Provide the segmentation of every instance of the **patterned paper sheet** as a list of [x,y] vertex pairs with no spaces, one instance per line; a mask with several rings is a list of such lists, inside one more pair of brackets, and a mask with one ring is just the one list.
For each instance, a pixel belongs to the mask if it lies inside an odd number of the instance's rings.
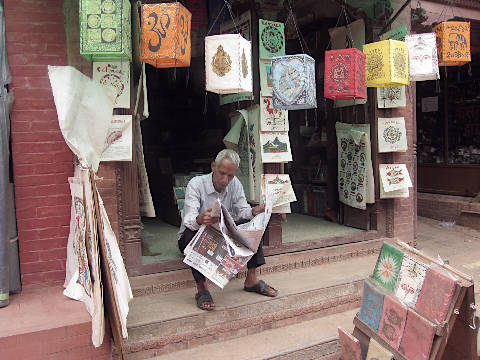
[[259,19],[259,59],[269,59],[274,56],[280,56],[285,55],[285,42],[284,25],[283,23],[270,21],[269,20]]
[[406,90],[404,85],[401,86],[388,88],[377,88],[377,96],[378,108],[389,108],[406,107]]
[[405,152],[407,149],[407,140],[405,124],[405,119],[402,117],[396,117],[394,118],[378,118],[378,150],[380,153],[389,152]]
[[422,288],[428,266],[406,254],[405,253],[394,292],[397,298],[410,307],[414,308],[417,302],[418,297]]
[[385,192],[390,192],[411,187],[413,187],[409,174],[408,170],[405,164],[379,164],[379,174],[382,178],[382,182],[383,186]]
[[130,63],[127,61],[119,61],[115,62],[111,61],[112,62],[93,62],[93,71],[92,78],[104,86],[112,89],[116,95],[116,101],[114,107],[117,108],[123,108],[130,109]]
[[428,318],[438,323],[444,321],[455,291],[456,281],[449,276],[446,272],[442,272],[430,266],[426,272],[424,283],[419,295],[415,309]]
[[384,242],[379,256],[377,262],[373,275],[373,279],[386,289],[391,291],[394,287],[400,270],[404,254],[403,252],[389,244]]
[[292,161],[292,157],[290,144],[288,132],[261,132],[260,135],[261,154],[263,163],[276,163],[287,162]]
[[266,195],[267,191],[273,192],[273,207],[281,206],[297,200],[292,186],[290,178],[288,174],[263,174],[262,179],[262,192],[264,200]]
[[429,359],[434,336],[436,331],[436,326],[432,323],[416,313],[412,310],[408,310],[407,315],[407,319],[399,350],[407,359],[424,360]]
[[398,302],[394,300],[392,296],[386,294],[384,302],[383,312],[378,332],[382,339],[392,346],[394,349],[398,349],[406,322],[407,308]]
[[273,108],[272,97],[260,96],[261,131],[289,131],[288,115],[288,111],[280,109]]
[[352,335],[347,332],[340,327],[338,327],[338,331],[342,350],[342,360],[361,360],[361,351],[360,344],[359,340]]
[[384,294],[376,287],[369,281],[365,281],[364,286],[361,309],[358,316],[364,323],[374,331],[377,332],[380,322],[382,314],[384,301]]

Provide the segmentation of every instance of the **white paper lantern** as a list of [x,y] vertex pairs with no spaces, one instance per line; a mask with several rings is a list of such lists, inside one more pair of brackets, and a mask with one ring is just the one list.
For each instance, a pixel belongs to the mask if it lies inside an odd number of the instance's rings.
[[209,36],[205,38],[205,58],[206,80],[206,90],[214,93],[223,94],[231,94],[243,92],[252,92],[253,88],[251,58],[251,42],[245,39],[239,34],[226,34],[220,35]]
[[275,57],[272,58],[272,76],[273,98],[273,108],[292,110],[317,108],[315,75],[315,60],[311,57],[305,54],[298,54],[296,55],[290,55]]
[[435,80],[440,78],[437,52],[436,37],[436,33],[425,33],[421,34],[407,35],[404,40],[408,44],[410,79],[412,81],[416,81]]

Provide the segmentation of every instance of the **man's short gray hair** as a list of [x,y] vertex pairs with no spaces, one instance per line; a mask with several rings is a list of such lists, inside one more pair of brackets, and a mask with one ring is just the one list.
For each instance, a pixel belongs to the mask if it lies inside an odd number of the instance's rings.
[[233,150],[229,149],[225,149],[220,151],[217,155],[215,159],[215,162],[216,166],[219,166],[222,160],[226,159],[232,162],[238,167],[240,163],[240,158],[237,152]]

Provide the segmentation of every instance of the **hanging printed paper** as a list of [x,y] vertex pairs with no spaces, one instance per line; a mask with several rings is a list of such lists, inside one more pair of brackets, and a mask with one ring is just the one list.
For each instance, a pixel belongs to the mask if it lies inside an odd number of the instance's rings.
[[404,42],[393,40],[386,40],[363,45],[363,51],[366,56],[366,87],[380,87],[384,88],[403,85],[409,85],[409,72],[408,45]]
[[315,74],[315,60],[309,56],[302,53],[297,55],[290,55],[275,57],[272,58],[273,99],[273,105],[275,108],[291,110],[317,108]]
[[107,61],[113,59],[131,61],[132,57],[131,42],[131,8],[129,0],[80,0],[79,8],[80,24],[80,54],[90,61]]
[[261,203],[261,180],[263,171],[262,154],[260,135],[260,109],[259,105],[255,105],[245,110],[240,110],[240,112],[245,111],[248,115],[248,130],[250,153],[250,157],[252,165],[253,186],[252,197],[249,201],[256,203]]
[[414,308],[423,285],[427,269],[427,265],[412,257],[406,254],[403,257],[402,263],[394,292],[397,298],[410,307]]
[[428,360],[430,354],[436,329],[435,325],[420,315],[411,310],[408,310],[407,315],[407,320],[399,349],[400,353],[404,355],[406,359]]
[[447,273],[436,269],[432,267],[429,267],[426,272],[424,283],[417,301],[415,309],[423,315],[437,323],[444,321],[454,294],[456,285],[456,281]]
[[405,164],[379,164],[379,171],[382,178],[383,186],[385,192],[389,192],[406,188],[413,187],[407,168]]
[[380,193],[380,199],[404,198],[409,198],[409,191],[408,187],[406,188],[401,189],[387,192],[384,190],[383,179],[380,175],[379,179]]
[[288,116],[288,110],[277,109],[273,107],[272,97],[260,96],[260,101],[261,131],[289,131]]
[[170,3],[142,4],[142,22],[140,52],[140,57],[141,61],[148,63],[158,68],[181,67],[186,67],[190,66],[191,54],[191,22],[192,14],[179,2],[174,2]]
[[392,296],[386,294],[384,301],[383,312],[378,332],[381,338],[391,345],[394,349],[398,349],[406,322],[407,313],[407,309],[405,306],[394,300]]
[[274,207],[272,207],[272,213],[284,214],[291,213],[291,208],[290,203],[288,203],[286,204]]
[[259,63],[260,84],[261,86],[261,95],[263,96],[267,96],[272,97],[273,93],[273,87],[272,70],[271,61],[269,60],[261,60],[260,58]]
[[284,24],[282,23],[270,21],[269,20],[259,19],[259,55],[260,59],[269,59],[275,56],[280,56],[285,55],[285,43]]
[[[251,32],[251,11],[246,11],[239,16],[234,19],[234,21],[230,20],[225,22],[220,25],[220,34],[234,34],[239,33],[245,40],[252,41]],[[250,100],[254,99],[253,92],[239,92],[241,93],[219,95],[219,101],[220,105],[223,105],[236,102]]]
[[407,34],[408,35],[409,34],[408,30],[405,24],[402,25],[385,33],[381,35],[380,36],[380,40],[386,40],[391,39],[393,40],[404,41]]
[[403,258],[404,253],[400,250],[389,244],[384,242],[374,270],[373,277],[378,283],[386,289],[392,291],[396,283],[397,278],[399,274]]
[[[331,41],[332,50],[351,48],[356,48],[361,51],[365,42],[365,24],[363,19],[359,19],[345,26],[332,28],[328,29]],[[334,107],[337,108],[361,104],[365,104],[367,101],[365,96],[365,99],[349,100],[334,100]]]
[[366,360],[393,360],[393,354],[379,344],[374,338],[370,338],[370,340]]
[[421,34],[417,34],[406,36],[404,41],[408,44],[409,58],[409,63],[410,81],[418,81],[435,80],[440,78],[436,42],[436,37],[435,33],[423,33]]
[[460,66],[471,61],[470,40],[470,22],[450,21],[439,23],[434,29],[437,39],[437,47],[439,63],[440,66]]
[[391,152],[405,152],[407,149],[407,143],[405,123],[405,119],[402,117],[398,117],[394,118],[378,118],[378,153]]
[[205,38],[205,55],[206,77],[206,90],[212,92],[220,94],[229,94],[243,92],[252,92],[253,86],[252,78],[251,55],[251,42],[246,40],[240,34],[228,34],[224,35],[219,35],[209,36]]
[[364,283],[364,285],[361,308],[359,313],[358,318],[374,331],[377,332],[380,322],[383,310],[384,299],[384,295],[377,287],[373,285],[370,281],[366,280]]
[[325,51],[325,69],[324,92],[325,98],[336,100],[345,100],[366,99],[365,72],[365,54],[356,48],[349,49]]
[[114,107],[117,108],[123,108],[130,109],[130,62],[93,62],[93,74],[92,76],[93,80],[97,81],[101,84],[112,89],[116,94],[116,101]]
[[132,161],[132,115],[113,115],[105,145],[105,149],[102,154],[101,161]]
[[268,191],[273,193],[273,206],[279,206],[293,202],[297,200],[288,174],[262,174],[262,192],[264,199]]
[[374,203],[375,199],[374,194],[374,183],[373,170],[371,160],[370,140],[368,135],[370,131],[369,125],[356,125],[340,123],[336,123],[337,142],[338,154],[338,182],[339,200],[349,206],[361,209],[366,209],[366,203]]
[[399,87],[383,88],[377,88],[377,96],[378,108],[389,108],[406,107],[406,99],[405,86],[397,86]]
[[262,152],[262,163],[274,163],[287,162],[292,161],[292,157],[289,138],[288,132],[260,132],[260,141]]
[[359,340],[352,335],[347,332],[340,327],[338,327],[339,336],[342,352],[342,360],[362,360],[361,353],[361,349]]

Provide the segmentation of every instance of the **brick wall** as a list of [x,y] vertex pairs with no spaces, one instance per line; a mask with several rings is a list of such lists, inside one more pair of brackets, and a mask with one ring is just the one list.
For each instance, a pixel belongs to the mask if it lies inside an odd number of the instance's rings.
[[[56,110],[48,76],[47,65],[74,65],[80,70],[91,69],[90,63],[84,62],[78,67],[67,54],[68,46],[65,33],[64,0],[16,0],[5,2],[4,6],[6,22],[6,47],[12,78],[9,90],[13,92],[15,98],[11,115],[13,172],[15,185],[15,197],[22,285],[27,288],[52,286],[63,283],[65,275],[66,248],[69,230],[70,210],[70,192],[67,178],[73,175],[72,154],[64,141],[59,128]],[[115,163],[106,163],[98,173],[103,179],[98,185],[103,198],[115,232],[118,236],[117,204],[115,190],[116,185]]]

